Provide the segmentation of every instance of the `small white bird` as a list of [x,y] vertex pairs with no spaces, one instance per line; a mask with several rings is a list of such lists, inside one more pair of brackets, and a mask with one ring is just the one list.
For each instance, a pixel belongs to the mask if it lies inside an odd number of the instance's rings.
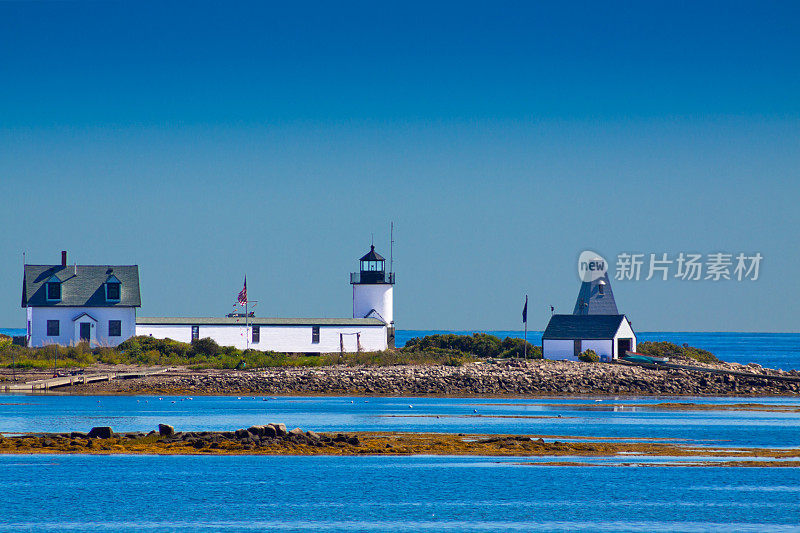
[[413,406],[412,405],[408,405],[408,408],[413,408]]

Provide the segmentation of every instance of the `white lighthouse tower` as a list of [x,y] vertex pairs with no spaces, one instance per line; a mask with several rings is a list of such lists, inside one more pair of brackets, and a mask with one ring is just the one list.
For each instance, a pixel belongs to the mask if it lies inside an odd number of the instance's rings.
[[393,285],[395,281],[394,272],[385,272],[385,258],[376,252],[373,244],[370,251],[360,259],[360,271],[352,273],[350,282],[353,287],[353,318],[365,318],[369,317],[376,318],[387,324],[390,346],[393,346],[394,334],[393,307]]

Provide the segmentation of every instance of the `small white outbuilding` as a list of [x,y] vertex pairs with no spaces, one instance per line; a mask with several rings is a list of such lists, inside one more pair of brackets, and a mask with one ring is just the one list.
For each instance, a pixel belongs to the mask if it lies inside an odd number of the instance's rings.
[[578,355],[587,350],[593,350],[604,361],[610,361],[625,355],[625,351],[635,351],[637,340],[630,323],[625,315],[553,315],[542,337],[542,351],[544,359],[578,360]]

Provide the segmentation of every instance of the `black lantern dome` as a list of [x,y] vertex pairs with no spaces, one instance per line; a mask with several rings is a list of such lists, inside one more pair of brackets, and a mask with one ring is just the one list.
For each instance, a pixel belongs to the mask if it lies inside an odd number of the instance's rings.
[[369,252],[360,258],[360,271],[356,273],[351,273],[351,284],[394,284],[394,273],[385,271],[385,258],[375,251],[374,245],[371,245]]

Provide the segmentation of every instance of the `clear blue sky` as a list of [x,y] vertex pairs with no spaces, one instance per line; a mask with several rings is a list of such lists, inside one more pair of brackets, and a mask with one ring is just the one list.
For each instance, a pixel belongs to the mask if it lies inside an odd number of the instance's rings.
[[483,2],[324,2],[322,3],[0,2],[0,294],[0,327],[22,327],[25,313],[20,308],[22,251],[31,263],[57,263],[60,249],[69,249],[70,262],[139,264],[144,316],[221,315],[230,310],[245,274],[260,316],[346,316],[352,311],[348,275],[374,235],[378,250],[388,256],[388,221],[396,221],[395,318],[400,329],[518,329],[524,293],[530,294],[530,329],[544,329],[551,305],[570,313],[579,287],[575,264],[580,251],[592,248],[612,260],[619,252],[760,252],[764,257],[758,282],[617,281],[613,285],[618,304],[640,330],[798,331],[800,192],[800,9],[798,2]]

